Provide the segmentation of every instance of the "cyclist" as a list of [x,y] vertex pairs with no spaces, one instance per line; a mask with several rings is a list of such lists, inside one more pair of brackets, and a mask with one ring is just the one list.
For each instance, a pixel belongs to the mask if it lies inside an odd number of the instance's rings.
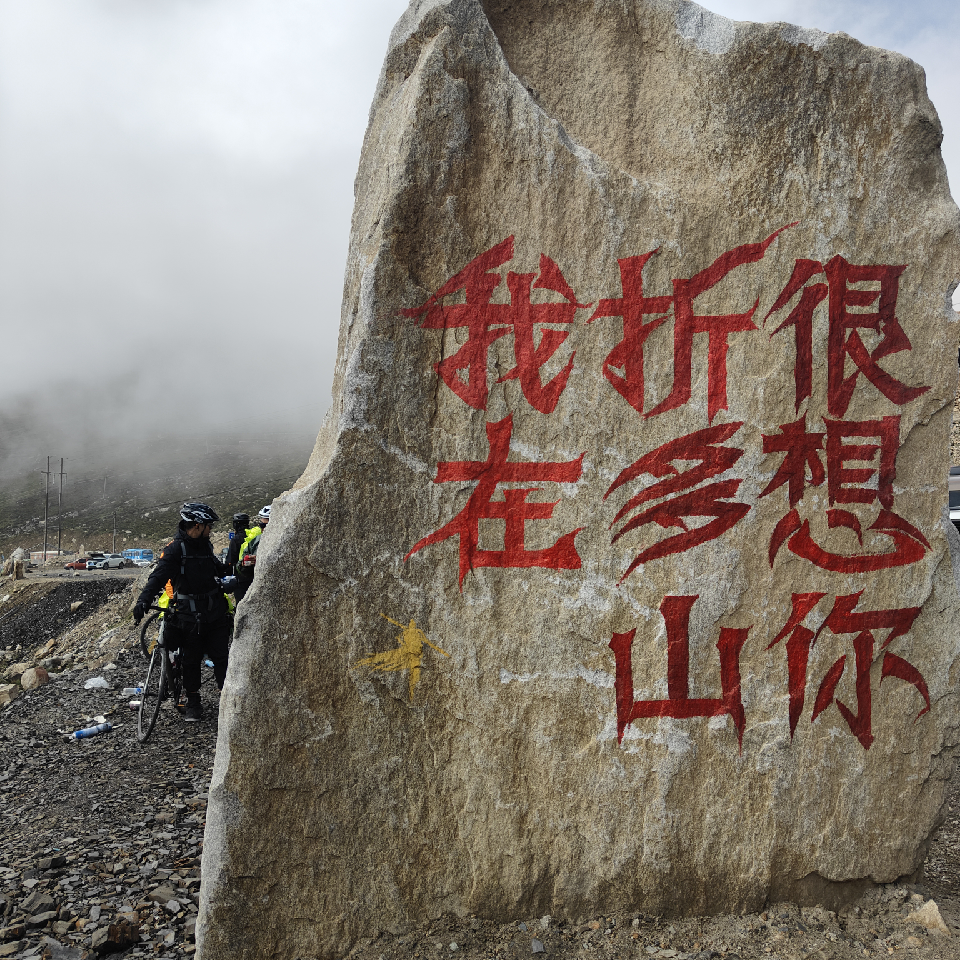
[[181,652],[184,686],[187,696],[185,719],[192,722],[202,720],[202,707],[200,697],[202,653],[206,652],[214,664],[214,673],[218,688],[222,688],[227,670],[230,624],[224,588],[216,578],[226,576],[226,567],[215,555],[210,540],[211,529],[219,517],[210,506],[198,502],[186,502],[181,508],[178,529],[174,540],[165,547],[134,608],[134,619],[137,624],[169,580],[175,593],[165,618],[164,645],[171,650],[179,648]]
[[236,575],[237,571],[240,551],[246,534],[247,525],[250,519],[249,515],[244,513],[238,513],[233,515],[233,531],[234,535],[230,542],[226,560],[226,564],[229,569],[230,574]]
[[256,554],[262,532],[266,529],[270,519],[271,505],[266,505],[259,512],[256,518],[256,525],[246,530],[244,539],[240,547],[236,569],[236,573],[238,582],[235,594],[237,601],[241,600],[251,585],[254,577]]

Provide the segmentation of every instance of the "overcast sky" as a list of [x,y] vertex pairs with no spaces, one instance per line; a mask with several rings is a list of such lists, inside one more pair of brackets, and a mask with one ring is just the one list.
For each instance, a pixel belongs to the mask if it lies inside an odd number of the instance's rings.
[[[158,417],[174,423],[187,406],[196,409],[196,423],[266,435],[293,426],[315,433],[329,400],[356,166],[368,111],[390,30],[405,5],[396,0],[173,0],[0,0],[0,315],[4,330],[0,409],[9,413],[15,398],[53,396],[63,417],[89,416],[102,432],[150,431]],[[945,130],[944,153],[955,191],[960,179],[960,3],[944,0],[714,0],[710,8],[737,19],[781,20],[848,33],[865,42],[902,51],[922,64]],[[152,397],[155,412],[147,413],[134,398]]]

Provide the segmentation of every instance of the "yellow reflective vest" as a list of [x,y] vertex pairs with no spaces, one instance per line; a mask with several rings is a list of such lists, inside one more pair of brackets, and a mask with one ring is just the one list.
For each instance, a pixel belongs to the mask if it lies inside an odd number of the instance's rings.
[[254,539],[262,534],[262,529],[259,525],[245,530],[245,537],[240,550],[238,557],[237,565],[239,566],[242,562],[247,549]]

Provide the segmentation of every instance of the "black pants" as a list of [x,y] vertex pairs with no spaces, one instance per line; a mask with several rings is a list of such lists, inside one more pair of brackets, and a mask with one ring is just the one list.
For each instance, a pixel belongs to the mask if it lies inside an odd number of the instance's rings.
[[253,568],[239,567],[237,571],[237,584],[234,590],[233,595],[236,603],[239,603],[251,586],[254,578]]
[[213,662],[215,677],[218,687],[222,688],[227,670],[230,632],[232,627],[231,618],[226,617],[210,622],[195,622],[188,618],[173,616],[164,625],[164,646],[171,650],[179,648],[181,652],[184,688],[187,693],[199,691],[201,684],[201,661],[205,652]]

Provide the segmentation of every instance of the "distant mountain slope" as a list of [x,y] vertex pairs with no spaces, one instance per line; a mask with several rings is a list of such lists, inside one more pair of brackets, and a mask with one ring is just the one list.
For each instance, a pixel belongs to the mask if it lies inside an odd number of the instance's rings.
[[[152,440],[118,452],[104,445],[79,451],[64,463],[61,530],[63,549],[111,550],[115,523],[117,551],[130,547],[150,546],[170,536],[177,523],[177,507],[186,499],[207,500],[224,518],[220,530],[228,529],[231,514],[241,511],[253,514],[293,484],[306,466],[314,440],[303,436],[278,439],[219,438],[215,441],[178,437]],[[6,555],[19,546],[31,551],[43,549],[44,492],[46,455],[37,469],[35,463],[6,464],[6,477],[0,477],[0,551]],[[60,459],[52,457],[47,528],[48,549],[56,549]]]

